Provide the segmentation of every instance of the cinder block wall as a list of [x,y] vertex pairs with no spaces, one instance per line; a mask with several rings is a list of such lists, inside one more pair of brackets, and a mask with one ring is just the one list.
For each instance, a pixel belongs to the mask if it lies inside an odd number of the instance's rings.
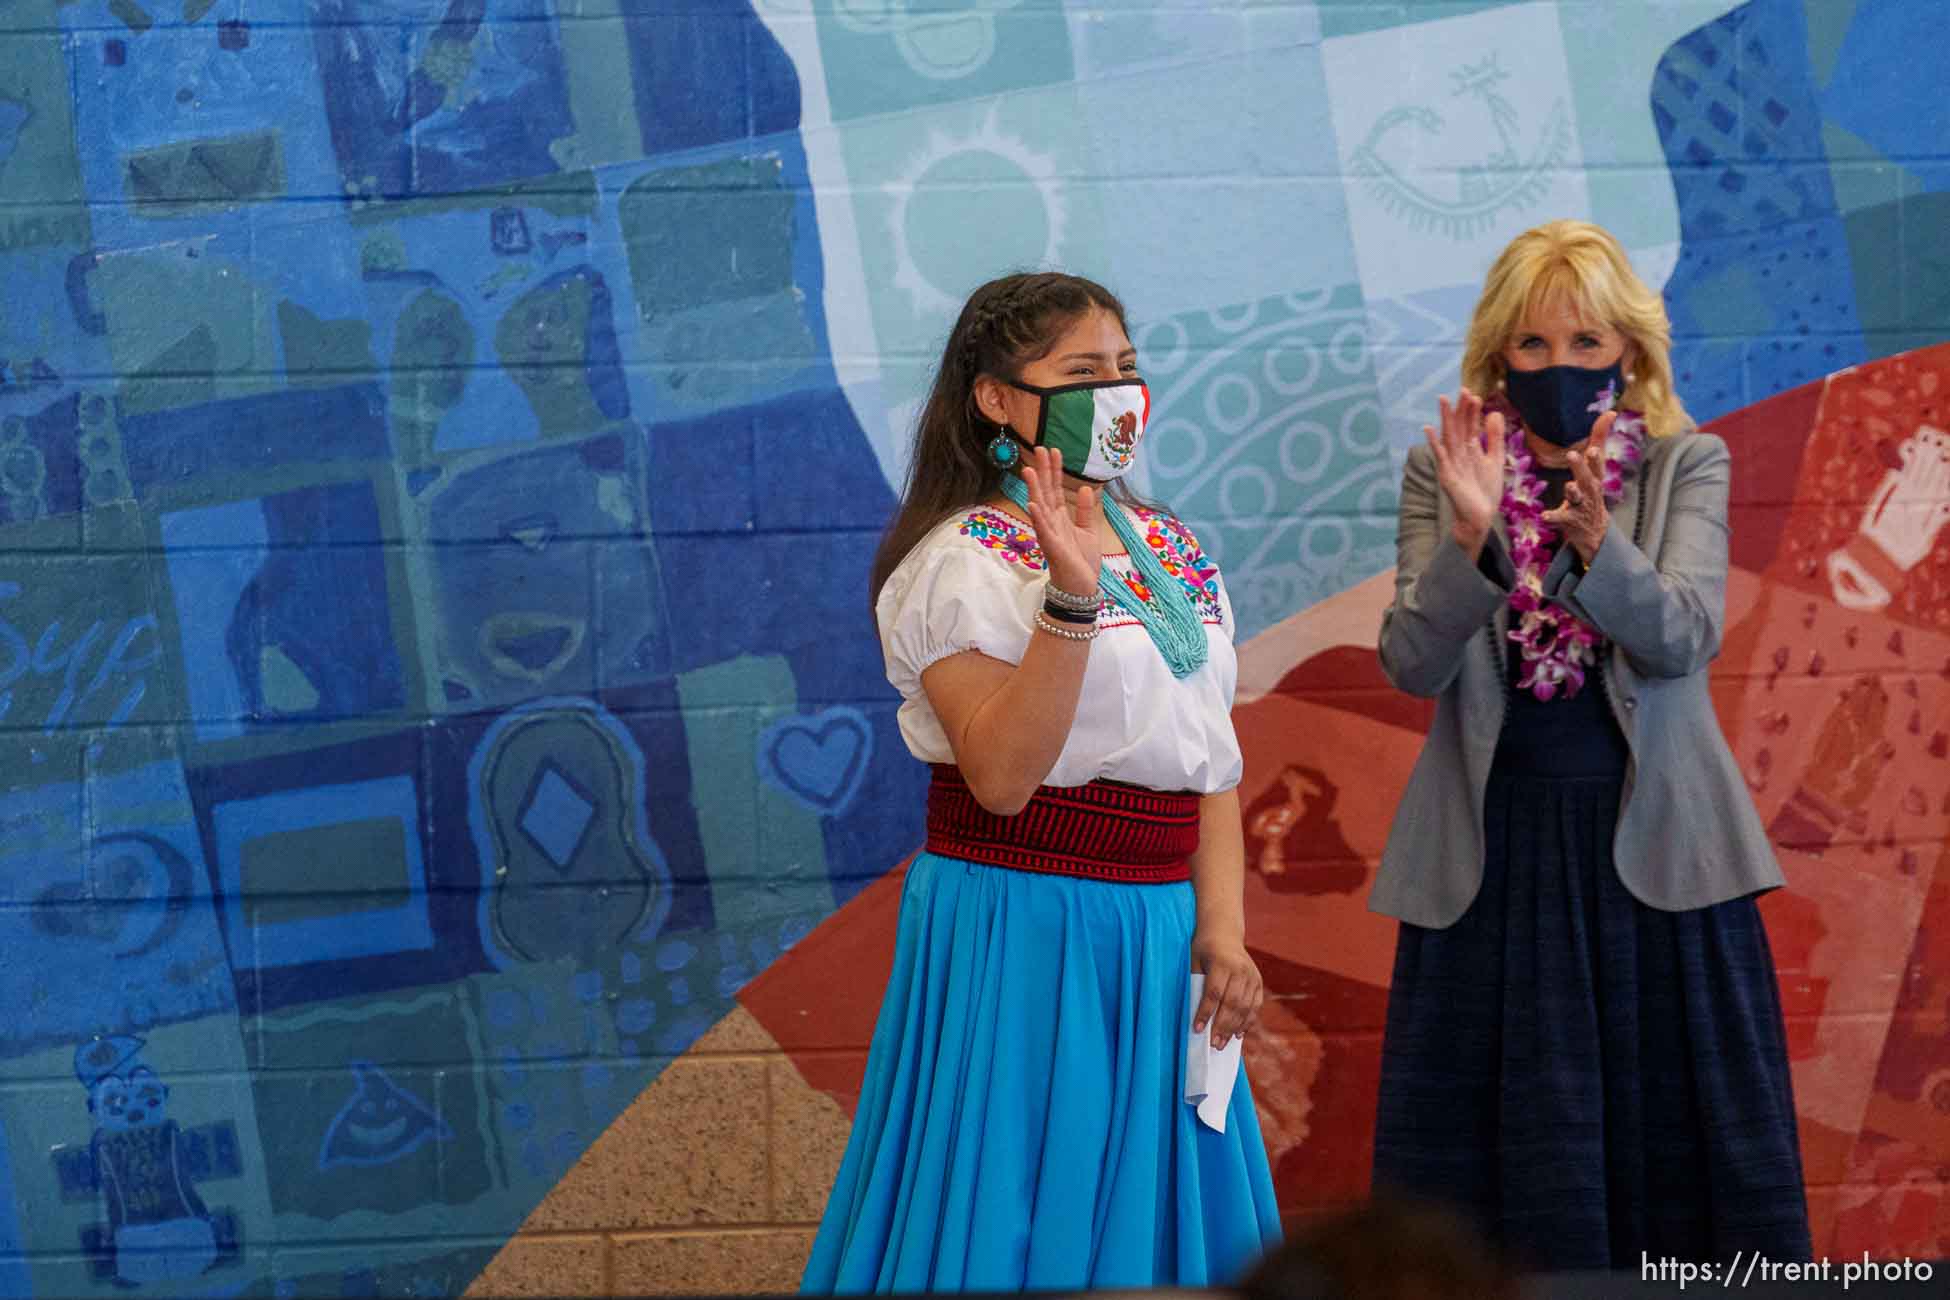
[[1566,214],[1614,229],[1670,305],[1682,396],[1735,451],[1734,574],[1715,698],[1794,887],[1766,902],[1787,1004],[1818,1246],[1834,1256],[1950,1254],[1946,1107],[1950,787],[1950,407],[1950,129],[1937,7],[1914,0],[1686,0],[1682,3],[673,0],[10,0],[0,7],[0,1125],[0,1295],[393,1295],[785,1290],[794,1285],[851,1117],[925,784],[900,743],[865,601],[866,563],[904,471],[905,436],[939,342],[967,290],[1000,270],[1055,264],[1099,277],[1125,295],[1156,412],[1140,487],[1172,504],[1224,568],[1238,618],[1252,945],[1275,995],[1250,1058],[1284,1208],[1301,1218],[1363,1194],[1392,934],[1362,900],[1427,713],[1380,681],[1371,646],[1388,587],[1400,462],[1456,371],[1460,332],[1489,259],[1518,230]]

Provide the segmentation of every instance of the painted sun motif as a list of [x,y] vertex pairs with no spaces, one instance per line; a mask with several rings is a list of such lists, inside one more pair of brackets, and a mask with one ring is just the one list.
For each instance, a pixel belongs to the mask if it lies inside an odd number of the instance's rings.
[[[1040,200],[1045,234],[1042,248],[1030,251],[1029,263],[1040,266],[1057,266],[1067,227],[1067,210],[1054,157],[1031,148],[1024,140],[999,128],[993,108],[976,129],[964,135],[932,129],[924,146],[915,152],[901,174],[881,187],[894,200],[888,219],[895,265],[894,286],[906,294],[917,316],[951,315],[961,304],[958,295],[932,281],[914,257],[916,242],[909,237],[915,202],[939,183],[943,167],[978,154],[1000,159],[1021,174]],[[1011,204],[1020,202],[1014,186],[1008,186]],[[981,221],[972,221],[963,229],[981,229]]]

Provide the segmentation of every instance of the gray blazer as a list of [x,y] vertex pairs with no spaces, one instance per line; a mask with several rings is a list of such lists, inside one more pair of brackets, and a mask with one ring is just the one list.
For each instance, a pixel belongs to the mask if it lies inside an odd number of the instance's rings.
[[[1729,454],[1717,435],[1690,432],[1648,441],[1646,458],[1612,510],[1610,530],[1587,572],[1577,573],[1570,546],[1561,547],[1544,580],[1545,595],[1594,625],[1612,643],[1603,682],[1631,753],[1614,847],[1616,868],[1626,889],[1652,907],[1674,911],[1697,908],[1779,886],[1784,881],[1755,807],[1717,722],[1707,688],[1707,668],[1720,647],[1728,557]],[[1394,819],[1369,903],[1370,909],[1426,928],[1445,928],[1462,916],[1478,892],[1485,862],[1483,799],[1507,701],[1508,587],[1515,579],[1500,513],[1487,547],[1505,585],[1494,583],[1450,539],[1453,515],[1427,446],[1416,446],[1408,456],[1400,505],[1395,599],[1383,619],[1378,651],[1386,676],[1403,691],[1437,699],[1435,718]]]

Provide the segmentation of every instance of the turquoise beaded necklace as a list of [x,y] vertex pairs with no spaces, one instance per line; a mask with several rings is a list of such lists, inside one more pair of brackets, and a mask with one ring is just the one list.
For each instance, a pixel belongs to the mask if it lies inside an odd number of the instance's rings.
[[[1208,644],[1202,620],[1185,586],[1168,572],[1123,508],[1105,491],[1099,499],[1113,531],[1126,547],[1135,570],[1155,598],[1155,604],[1139,597],[1122,574],[1103,562],[1100,581],[1109,598],[1141,622],[1175,678],[1183,679],[1198,671],[1207,662]],[[1002,493],[1026,512],[1030,501],[1027,486],[1017,474],[1002,475]]]

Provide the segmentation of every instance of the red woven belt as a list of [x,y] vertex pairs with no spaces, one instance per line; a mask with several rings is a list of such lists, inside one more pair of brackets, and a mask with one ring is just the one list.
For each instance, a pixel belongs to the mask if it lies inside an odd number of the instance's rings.
[[1190,879],[1189,859],[1199,844],[1200,796],[1183,792],[1163,793],[1101,779],[1079,787],[1039,787],[1023,810],[1013,816],[998,815],[981,807],[956,766],[935,764],[928,802],[926,851],[999,867],[1134,883],[1167,883]]

